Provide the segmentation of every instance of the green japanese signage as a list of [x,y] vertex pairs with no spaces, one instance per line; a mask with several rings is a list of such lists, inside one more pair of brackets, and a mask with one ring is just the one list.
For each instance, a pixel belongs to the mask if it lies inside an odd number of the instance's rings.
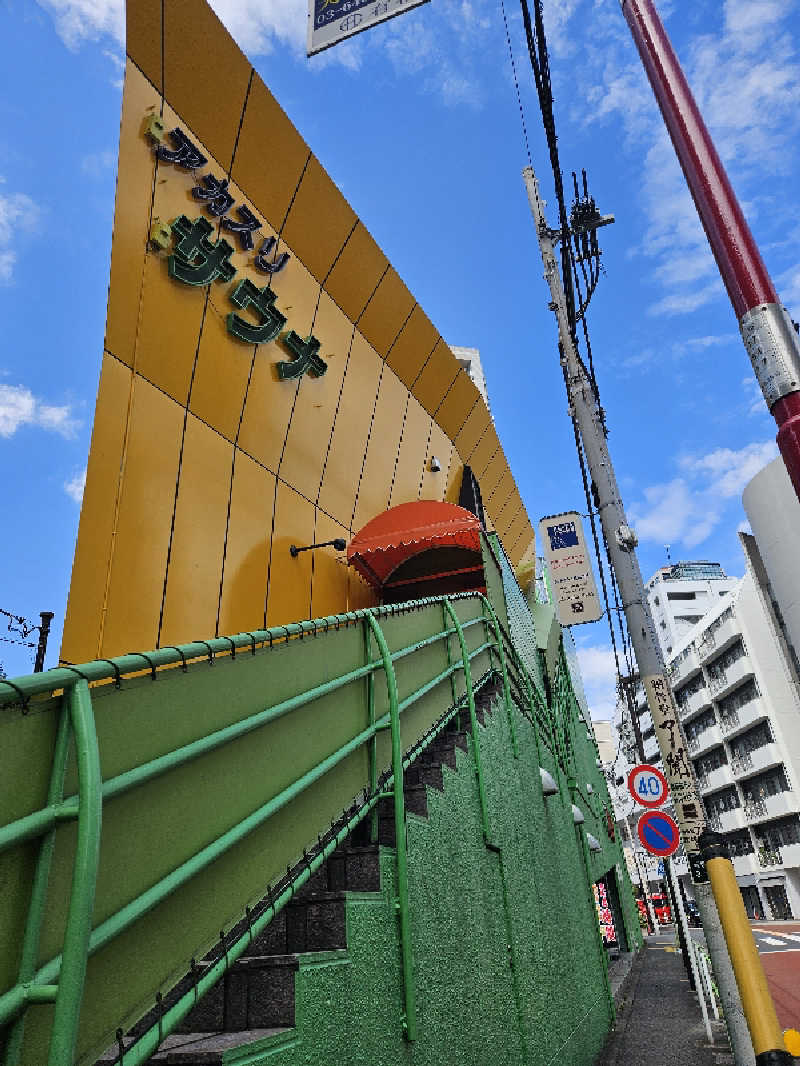
[[[268,284],[260,288],[246,277],[229,292],[229,300],[240,311],[248,311],[252,317],[243,317],[233,310],[226,317],[227,330],[236,338],[248,344],[265,344],[279,337],[293,358],[276,364],[280,379],[299,379],[307,372],[319,378],[327,371],[327,365],[319,354],[320,342],[311,335],[302,339],[293,329],[280,336],[287,319],[275,306],[276,296]],[[216,282],[233,282],[237,272],[230,260],[235,248],[223,237],[212,240],[216,226],[203,215],[193,219],[181,214],[168,226],[155,225],[151,242],[164,250],[174,241],[172,252],[167,258],[170,277],[188,285],[203,287]],[[232,220],[227,214],[236,204],[228,189],[228,181],[205,173],[192,191],[193,197],[204,203],[208,214],[219,220],[220,228],[236,235],[243,251],[254,250],[253,236],[262,226],[261,221],[245,206],[237,207],[238,221]],[[158,159],[195,172],[208,160],[178,128],[169,133],[175,149],[165,147],[163,124],[154,116],[149,119],[146,133],[156,142],[155,153]],[[271,277],[281,271],[291,257],[285,252],[270,260],[277,243],[275,237],[266,238],[254,260],[254,266]]]

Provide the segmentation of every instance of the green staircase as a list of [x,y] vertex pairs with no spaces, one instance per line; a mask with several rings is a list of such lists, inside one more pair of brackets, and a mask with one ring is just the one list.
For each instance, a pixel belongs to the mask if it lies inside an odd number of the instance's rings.
[[[514,1047],[508,1062],[546,1062],[533,1050],[585,1033],[592,1048],[609,1026],[609,1002],[589,883],[613,869],[626,888],[621,852],[606,832],[607,791],[562,661],[531,671],[512,644],[502,574],[487,543],[487,598],[474,594],[420,601],[100,661],[0,683],[0,771],[6,784],[0,815],[0,942],[11,947],[0,955],[0,1044],[3,1066],[68,1066],[98,1062],[254,1063],[279,1055],[309,1063],[330,1052],[347,1062],[449,1061],[440,1051],[454,1010],[463,1015],[467,1001],[486,1032],[486,1004]],[[550,928],[580,972],[562,1018],[551,1009],[560,969]],[[449,954],[451,973],[470,963],[449,994],[444,945],[460,929],[464,941]],[[556,777],[560,792],[544,804],[539,767]],[[437,847],[447,861],[433,862],[424,842],[443,829]],[[601,852],[588,853],[585,829],[602,842]],[[573,802],[587,815],[582,828],[571,822]],[[474,1040],[464,1045],[465,1062],[477,1061]],[[544,1001],[540,1033],[533,1007]],[[482,704],[494,711],[482,726]]]

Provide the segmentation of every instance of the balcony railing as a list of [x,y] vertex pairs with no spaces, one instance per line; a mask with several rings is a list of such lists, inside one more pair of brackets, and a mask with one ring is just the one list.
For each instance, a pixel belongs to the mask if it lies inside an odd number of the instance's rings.
[[713,696],[714,695],[723,690],[726,686],[726,675],[724,670],[720,670],[713,673],[709,672],[708,678],[709,688]]
[[706,655],[716,647],[716,638],[713,630],[707,630],[702,636],[698,642],[698,651],[701,657]]
[[767,816],[767,809],[766,802],[761,798],[756,800],[746,800],[744,806],[745,816],[750,822]]
[[758,859],[760,867],[769,867],[783,864],[780,850],[774,849],[768,846],[763,846],[758,848]]
[[726,713],[721,713],[719,720],[721,729],[725,733],[729,732],[736,728],[740,725],[740,719],[737,710],[732,710]]
[[731,757],[730,764],[732,771],[735,775],[740,774],[746,770],[751,769],[754,764],[753,757],[751,752],[745,751]]
[[708,814],[707,821],[707,826],[711,829],[717,832],[722,832],[722,825],[720,815],[717,813]]

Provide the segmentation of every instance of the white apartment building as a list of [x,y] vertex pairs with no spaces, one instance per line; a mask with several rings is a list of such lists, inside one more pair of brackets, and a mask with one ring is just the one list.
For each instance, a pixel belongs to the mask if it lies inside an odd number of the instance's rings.
[[690,631],[714,605],[718,600],[736,587],[738,578],[728,578],[719,563],[705,561],[679,562],[662,568],[646,583],[646,592],[657,636],[664,656],[667,660]]
[[779,456],[763,469],[746,486],[743,493],[743,504],[749,520],[760,560],[754,560],[754,569],[761,572],[762,584],[768,591],[772,609],[796,672],[800,674],[800,561],[800,505],[782,460]]
[[[710,826],[726,834],[731,847],[737,879],[749,915],[773,918],[800,917],[800,691],[764,584],[753,568],[758,556],[752,536],[741,535],[748,567],[742,580],[710,577],[708,610],[670,649],[668,668]],[[646,586],[654,608],[673,605],[673,613],[689,613],[683,605],[696,601],[665,597],[664,592],[697,592],[694,576],[681,588],[661,571]],[[628,728],[620,730],[620,753],[614,771],[615,791],[622,794],[631,762],[637,761]],[[642,693],[636,698],[646,760],[658,765],[661,759]],[[667,642],[671,626],[664,610],[665,627],[659,627]],[[715,566],[708,563],[677,566]],[[687,876],[684,888],[692,892]]]

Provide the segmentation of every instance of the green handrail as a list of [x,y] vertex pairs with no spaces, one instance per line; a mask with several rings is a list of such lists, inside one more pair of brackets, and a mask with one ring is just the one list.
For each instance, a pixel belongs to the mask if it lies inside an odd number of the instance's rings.
[[395,839],[398,891],[398,901],[405,1007],[404,1031],[408,1040],[413,1041],[417,1039],[416,994],[414,977],[408,894],[408,873],[404,799],[403,788],[403,758],[399,719],[400,709],[396,676],[391,654],[385,637],[373,614],[368,611],[367,620],[382,656],[389,700],[391,729],[392,772],[393,778]]
[[515,726],[512,713],[510,689],[504,648],[498,620],[494,609],[486,596],[481,595],[483,607],[489,614],[494,632],[501,668],[504,698],[512,743],[512,748],[515,758],[519,758],[519,748]]
[[69,705],[76,750],[80,796],[76,847],[69,906],[64,937],[64,946],[53,1020],[48,1066],[61,1066],[72,1061],[76,1044],[87,961],[99,860],[102,805],[100,759],[90,696],[87,681],[81,681],[70,690]]
[[[63,712],[56,742],[46,806],[0,829],[0,850],[36,837],[42,838],[34,879],[17,984],[0,997],[0,1025],[13,1021],[6,1051],[6,1066],[17,1066],[27,1004],[56,1001],[49,1066],[63,1066],[73,1059],[87,959],[362,746],[369,747],[369,798],[349,827],[368,815],[376,816],[378,778],[375,743],[378,731],[391,728],[392,770],[385,783],[393,788],[398,871],[398,896],[405,993],[405,1023],[408,1040],[416,1039],[417,1025],[410,929],[403,779],[404,766],[399,715],[448,678],[454,696],[456,672],[463,670],[480,802],[484,839],[492,846],[470,661],[487,651],[498,654],[504,698],[514,734],[509,671],[512,666],[526,691],[539,754],[535,709],[542,700],[537,684],[512,645],[504,648],[503,633],[491,604],[481,595],[481,616],[460,621],[451,601],[479,598],[471,594],[425,600],[418,606],[439,605],[450,622],[434,634],[392,653],[378,619],[404,613],[410,608],[371,608],[342,616],[190,644],[141,655],[137,653],[73,668],[64,668],[0,683],[0,706],[63,688]],[[369,723],[363,730],[305,774],[91,930],[91,917],[97,872],[102,802],[137,787],[317,699],[362,679],[367,682]],[[323,632],[343,624],[364,626],[366,664],[102,782],[89,683],[143,672],[143,662],[153,671],[179,663],[241,651]],[[78,817],[78,841],[63,952],[35,969],[53,842],[59,823]],[[394,663],[443,639],[447,650],[447,668],[400,701]],[[162,1038],[191,1008],[195,1000],[246,947],[246,934],[238,954],[230,947],[199,984],[176,1003],[159,1022]],[[70,722],[76,737],[79,794],[62,798]],[[381,668],[386,676],[389,710],[375,719],[375,671]],[[137,1042],[135,1054],[125,1053],[126,1066],[141,1063],[158,1045],[152,1036]],[[478,624],[486,626],[486,640],[469,653],[464,631]],[[281,908],[283,893],[250,929],[251,938]],[[324,848],[309,867],[309,877],[331,851]],[[461,656],[450,660],[450,639],[458,637]],[[375,639],[380,655],[371,658],[370,640]],[[556,679],[561,704],[563,677]],[[292,892],[308,877],[295,878]]]
[[445,608],[456,630],[460,646],[466,686],[472,738],[473,756],[475,763],[481,813],[482,829],[485,842],[490,842],[490,832],[487,801],[481,761],[479,733],[472,682],[469,656],[464,635],[463,627],[452,606],[449,602],[445,600]]

